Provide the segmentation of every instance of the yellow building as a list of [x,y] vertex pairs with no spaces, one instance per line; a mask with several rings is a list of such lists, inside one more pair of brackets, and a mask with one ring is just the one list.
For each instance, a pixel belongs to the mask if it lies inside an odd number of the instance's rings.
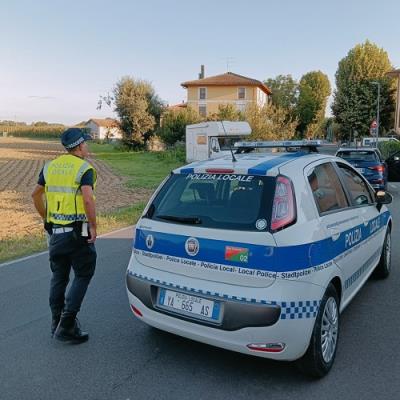
[[394,129],[397,134],[400,134],[400,69],[396,69],[387,73],[386,75],[393,78],[397,78],[397,94],[396,99],[395,118],[395,122]]
[[218,112],[219,105],[233,104],[238,111],[244,111],[249,104],[255,103],[261,106],[267,104],[272,91],[265,85],[261,81],[243,76],[230,72],[224,74],[208,77],[204,77],[204,69],[202,65],[202,70],[198,80],[186,81],[181,84],[187,91],[187,106],[199,112],[200,116],[206,116]]

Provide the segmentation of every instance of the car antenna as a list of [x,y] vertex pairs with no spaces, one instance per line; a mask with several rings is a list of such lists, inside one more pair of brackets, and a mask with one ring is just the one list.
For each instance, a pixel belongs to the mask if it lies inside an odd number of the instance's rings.
[[[231,144],[231,142],[229,142],[229,147],[231,152],[232,158],[232,162],[237,162],[237,160],[234,155]],[[221,122],[225,135],[228,136],[224,126],[224,121],[221,121]]]

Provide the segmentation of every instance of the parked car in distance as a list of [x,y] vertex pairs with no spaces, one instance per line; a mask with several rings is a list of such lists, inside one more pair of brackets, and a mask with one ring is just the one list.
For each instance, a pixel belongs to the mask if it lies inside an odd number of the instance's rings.
[[362,145],[363,147],[368,146],[375,146],[377,141],[379,143],[382,142],[390,141],[392,142],[396,142],[400,143],[400,141],[396,138],[392,136],[388,137],[377,137],[379,138],[371,137],[367,137],[362,139]]
[[344,159],[355,167],[357,171],[364,175],[374,189],[379,190],[387,190],[388,174],[388,169],[387,165],[378,149],[369,147],[351,148],[339,148],[335,155]]
[[[236,153],[221,158],[197,162],[178,168],[163,182],[150,200],[136,226],[133,249],[126,276],[127,293],[133,314],[142,321],[159,329],[214,346],[255,356],[285,361],[297,361],[301,370],[315,377],[321,377],[328,373],[334,361],[339,337],[341,314],[372,273],[379,278],[386,278],[390,273],[392,217],[386,206],[393,198],[385,191],[375,192],[366,179],[343,159],[317,152],[318,141],[283,141],[279,142],[249,142],[235,143]],[[259,152],[259,150],[285,148],[287,152]],[[359,330],[360,337],[366,332]]]

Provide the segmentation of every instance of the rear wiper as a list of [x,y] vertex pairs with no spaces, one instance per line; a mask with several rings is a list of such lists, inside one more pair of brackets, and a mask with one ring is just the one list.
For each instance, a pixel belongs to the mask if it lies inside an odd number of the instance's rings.
[[156,217],[161,219],[179,222],[181,223],[192,224],[201,224],[202,222],[200,218],[196,217],[183,217],[168,215],[157,215]]

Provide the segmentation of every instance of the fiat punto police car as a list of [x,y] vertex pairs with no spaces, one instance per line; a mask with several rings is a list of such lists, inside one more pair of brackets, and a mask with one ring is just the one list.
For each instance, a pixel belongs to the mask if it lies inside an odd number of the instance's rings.
[[[329,371],[334,361],[339,333],[340,314],[372,273],[381,278],[388,277],[391,261],[391,236],[392,220],[386,205],[392,198],[388,192],[375,192],[366,180],[345,160],[316,152],[319,141],[292,141],[288,142],[244,142],[236,144],[236,154],[217,159],[193,163],[173,171],[153,195],[138,222],[126,279],[128,296],[133,313],[147,324],[166,331],[215,346],[251,355],[286,361],[297,360],[301,370],[320,378]],[[262,147],[286,148],[286,152],[258,151]]]

